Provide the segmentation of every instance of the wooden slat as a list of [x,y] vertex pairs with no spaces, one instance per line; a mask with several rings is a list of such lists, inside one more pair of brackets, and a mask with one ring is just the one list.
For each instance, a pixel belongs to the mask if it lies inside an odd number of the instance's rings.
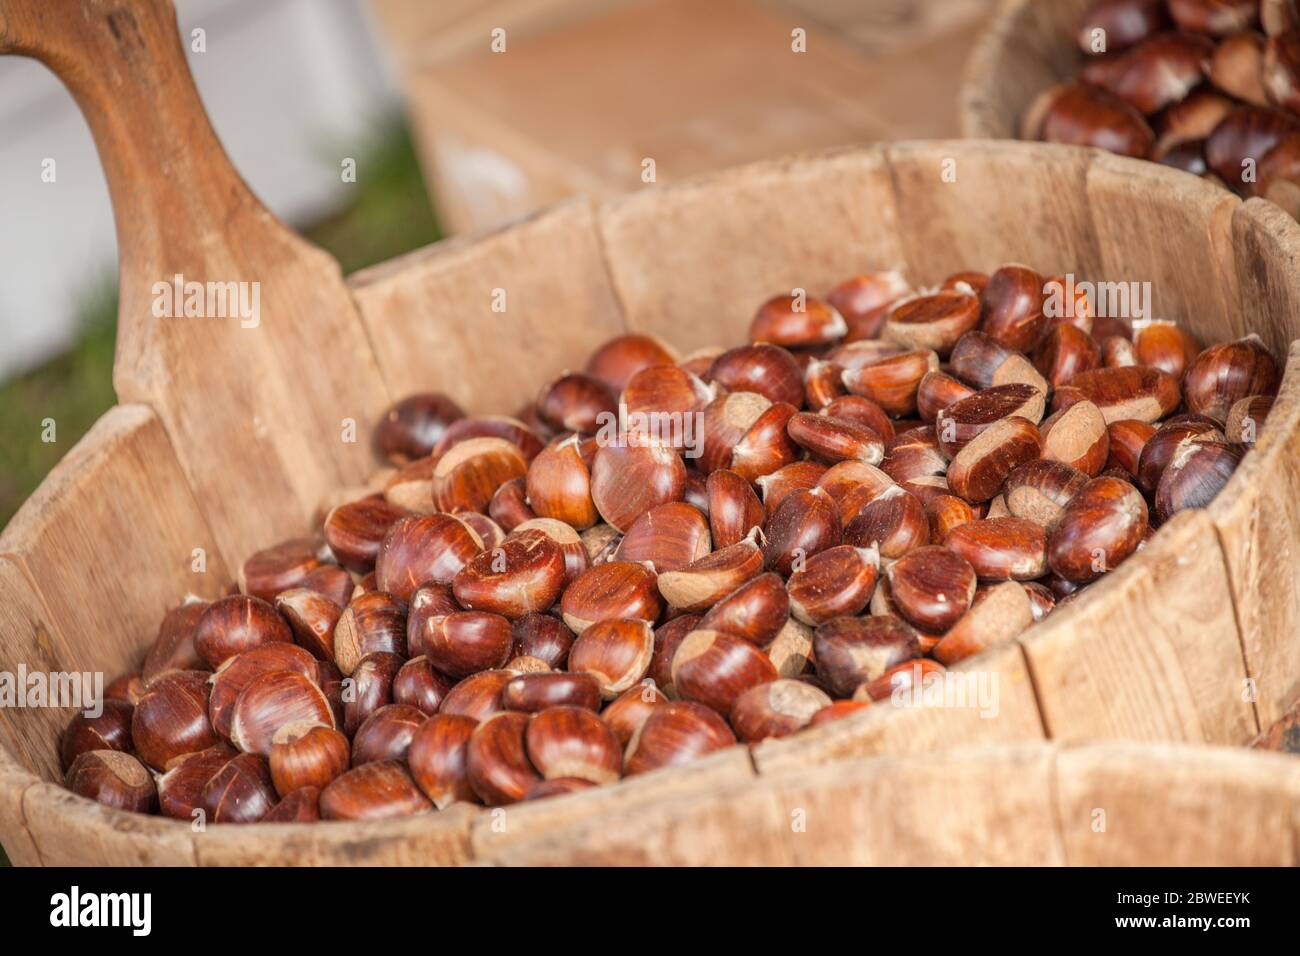
[[27,789],[23,797],[23,809],[28,829],[37,848],[41,864],[47,866],[74,866],[91,864],[102,866],[193,866],[196,862],[190,828],[184,822],[112,809],[78,796],[56,784],[41,782]]
[[1227,562],[1248,672],[1254,681],[1260,725],[1266,729],[1300,700],[1300,558],[1300,342],[1293,345],[1281,393],[1260,435],[1256,448],[1247,456],[1229,484],[1209,509]]
[[815,769],[801,769],[728,786],[702,796],[686,795],[627,811],[602,814],[482,857],[481,862],[514,865],[885,865],[895,864],[956,865],[977,861],[994,865],[1042,865],[1062,862],[1051,795],[1052,750],[1038,744],[1018,748],[961,751],[953,754],[852,761]]
[[[888,699],[838,721],[786,738],[770,740],[754,746],[754,759],[760,773],[768,774],[823,765],[835,760],[878,754],[906,754],[954,749],[967,746],[1041,740],[1045,735],[1024,655],[1019,646],[1013,643],[964,662],[953,669],[976,682],[971,707],[930,707],[901,709]],[[992,691],[994,705],[986,714],[976,698],[980,680]]]
[[[1087,200],[1102,259],[1097,275],[1079,277],[1149,284],[1153,318],[1176,320],[1205,344],[1237,338],[1258,321],[1258,297],[1239,293],[1233,222],[1243,205],[1237,197],[1202,180],[1161,165],[1095,151],[1087,176]],[[1128,321],[1142,316],[1130,315],[1117,317]],[[1159,203],[1150,202],[1152,196],[1161,196]]]
[[454,866],[470,861],[469,829],[472,821],[483,809],[456,804],[446,811],[387,821],[348,823],[329,822],[307,825],[260,824],[255,826],[215,826],[193,836],[193,844],[199,866]]
[[861,271],[895,268],[903,264],[902,249],[892,237],[897,223],[887,167],[882,152],[870,148],[757,164],[681,186],[666,186],[606,204],[600,209],[600,224],[613,278],[631,328],[654,330],[684,350],[745,340],[753,313],[768,297],[797,287],[820,296],[838,282]]
[[[575,200],[512,227],[477,239],[448,241],[354,275],[351,285],[386,376],[398,394],[429,390],[445,391],[473,413],[516,413],[549,380],[569,367],[580,367],[587,354],[606,339],[623,331],[621,314],[606,273],[590,204]],[[504,292],[505,312],[493,311],[495,290]]]
[[[0,638],[0,669],[15,671],[21,663],[30,671],[101,672],[105,683],[138,666],[167,609],[191,592],[211,600],[221,594],[232,580],[156,415],[141,405],[113,407],[60,462],[0,537]],[[0,711],[6,743],[24,764],[48,779],[59,777],[54,742],[72,710],[32,709]],[[204,554],[206,571],[194,571],[196,548]]]
[[1185,511],[1166,524],[1148,546],[1091,587],[1086,597],[1058,610],[1022,638],[1049,737],[1064,741],[1097,738],[1180,741],[1245,745],[1260,731],[1251,700],[1245,692],[1246,675],[1225,564],[1211,521],[1203,511]]
[[722,788],[754,779],[755,773],[748,752],[742,747],[734,747],[682,767],[657,771],[625,779],[618,786],[594,788],[559,799],[523,803],[483,812],[474,820],[472,832],[473,850],[476,857],[491,857],[506,847],[540,838],[557,829],[597,817],[620,818],[638,813],[663,802],[676,799],[707,799]]
[[26,791],[40,781],[25,768],[18,765],[5,747],[0,746],[0,842],[13,865],[32,866],[41,864],[40,856],[28,828],[23,808],[23,798]]
[[900,235],[913,283],[934,285],[956,271],[973,269],[992,270],[1009,262],[1023,262],[1046,275],[1073,273],[1082,276],[1097,276],[1101,259],[1086,198],[1085,182],[1093,153],[1037,143],[1010,152],[999,144],[953,142],[899,144],[887,148]]
[[1062,749],[1057,759],[1057,789],[1061,829],[1067,862],[1075,866],[1296,866],[1300,861],[1300,762],[1289,756],[1218,748],[1186,748],[1114,744]]
[[[68,85],[91,126],[112,195],[120,259],[120,305],[114,384],[120,401],[147,403],[159,413],[228,561],[235,565],[256,548],[303,532],[317,503],[330,488],[361,483],[374,464],[366,434],[388,402],[388,393],[336,262],[277,221],[248,189],[225,155],[199,100],[180,44],[171,0],[7,0],[0,50],[40,58]],[[240,317],[158,317],[159,291],[180,274],[186,282],[241,283],[260,300],[256,327],[244,327]],[[345,440],[345,419],[356,422],[357,441]],[[134,490],[147,498],[148,483]]]
[[1075,78],[1083,58],[1075,43],[1078,27],[1092,0],[1005,0],[973,51],[967,65],[960,103],[962,134],[973,139],[1015,139],[1021,116],[1037,94],[1053,84]]

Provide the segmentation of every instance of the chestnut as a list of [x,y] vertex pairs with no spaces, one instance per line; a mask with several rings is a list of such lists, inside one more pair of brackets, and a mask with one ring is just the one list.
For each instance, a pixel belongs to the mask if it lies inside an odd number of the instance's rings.
[[1048,89],[1032,104],[1022,120],[1021,131],[1023,137],[1068,145],[1089,146],[1126,156],[1142,158],[1148,154],[1154,141],[1154,134],[1142,113],[1120,97],[1089,83],[1067,83]]
[[458,572],[482,550],[482,540],[463,521],[449,514],[431,514],[402,518],[391,526],[381,545],[375,568],[377,588],[401,602],[409,602],[416,589],[430,582],[449,586]]
[[657,505],[682,499],[685,491],[686,471],[681,456],[673,449],[652,441],[627,446],[604,445],[597,451],[591,470],[591,494],[596,507],[605,522],[621,531],[626,531],[636,519]]
[[[533,460],[543,447],[544,443],[535,430],[516,418],[496,415],[463,418],[450,424],[431,454],[433,461],[428,473],[431,485],[436,467],[452,448],[471,440],[485,438],[500,439],[512,446],[521,454],[526,462]],[[496,445],[480,445],[472,452],[466,452],[455,464],[458,469],[469,459],[486,451],[499,450],[508,459],[512,457],[511,452]],[[482,510],[468,505],[458,505],[449,510]],[[490,500],[490,490],[483,501]],[[504,481],[498,481],[493,487],[499,486]],[[481,466],[490,462],[480,461]],[[467,473],[464,477],[473,477]]]
[[216,772],[237,754],[225,743],[180,757],[169,770],[156,777],[159,810],[163,816],[190,821],[194,819],[194,811],[201,807],[203,789]]
[[1109,433],[1107,423],[1100,409],[1093,402],[1082,400],[1055,413],[1040,424],[1040,432],[1043,442],[1042,458],[1063,462],[1093,478],[1102,472],[1109,458]]
[[65,773],[79,755],[92,751],[107,751],[130,752],[132,748],[131,730],[133,706],[122,701],[105,699],[102,703],[101,713],[97,716],[88,716],[83,712],[77,713],[68,724],[61,737],[59,750],[60,766]]
[[655,507],[638,518],[629,528],[615,552],[615,559],[640,563],[647,562],[659,572],[678,570],[703,557],[711,551],[711,538],[709,521],[700,510],[684,502],[670,502]]
[[391,704],[380,708],[368,717],[357,730],[353,738],[351,760],[354,767],[374,761],[394,760],[405,763],[408,748],[416,730],[426,719],[425,714],[411,705]]
[[519,446],[503,438],[485,437],[468,439],[454,445],[442,454],[433,470],[431,490],[434,505],[442,512],[454,512],[460,510],[484,512],[498,488],[512,479],[525,477],[527,470],[527,461]]
[[1119,478],[1102,476],[1091,480],[1071,498],[1059,522],[1048,537],[1048,562],[1052,572],[1075,584],[1085,584],[1112,570],[1136,550],[1148,528],[1147,506],[1139,490]]
[[1176,24],[1186,30],[1216,36],[1226,36],[1248,29],[1256,20],[1259,14],[1260,3],[1256,0],[1168,0],[1169,11]]
[[456,574],[452,585],[455,598],[466,609],[490,612],[513,620],[535,611],[545,610],[553,604],[563,589],[566,573],[565,556],[559,545],[543,531],[531,529],[509,535],[498,549],[481,552]]
[[243,594],[269,602],[281,591],[301,585],[306,575],[332,559],[324,541],[312,536],[285,541],[257,552],[245,561],[238,574],[238,588]]
[[513,711],[503,711],[478,724],[471,735],[466,750],[467,779],[471,788],[481,801],[490,806],[500,806],[521,800],[530,787],[542,778],[529,759],[525,739],[531,715]]
[[[559,547],[564,558],[566,586],[589,568],[592,562],[582,536],[575,528],[561,521],[545,517],[531,519],[519,525],[514,532],[540,531],[554,541]],[[497,545],[504,542],[504,536]],[[589,533],[597,529],[587,529]],[[494,550],[495,546],[486,550]]]
[[612,729],[594,712],[585,708],[569,706],[552,706],[533,714],[527,722],[524,737],[528,758],[545,779],[580,778],[599,785],[615,783],[621,775],[623,750]]
[[1228,482],[1244,455],[1245,447],[1214,441],[1186,443],[1178,449],[1161,476],[1155,492],[1155,515],[1157,523],[1162,524],[1167,521],[1176,513],[1186,508],[1207,506]]
[[902,417],[915,415],[917,410],[917,390],[922,377],[939,367],[938,355],[932,350],[915,350],[879,359],[855,369],[846,370],[842,376],[845,387],[852,393],[870,399],[891,415]]
[[332,509],[324,520],[323,533],[332,553],[344,567],[363,574],[373,570],[382,543],[392,525],[408,514],[407,510],[390,503],[381,497],[370,497],[340,505]]
[[[671,670],[672,659],[681,643],[690,632],[696,629],[703,615],[688,613],[684,613],[666,622],[655,631],[654,640],[654,650],[648,675],[645,680],[650,681],[670,697],[677,697],[672,681]],[[644,687],[645,681],[637,686]]]
[[210,679],[208,715],[214,730],[223,737],[230,738],[235,703],[242,691],[257,678],[265,674],[278,671],[294,671],[319,684],[318,662],[304,649],[295,645],[276,643],[254,648],[228,660]]
[[950,666],[990,648],[1004,644],[1012,640],[1035,622],[1028,595],[1024,588],[1016,582],[1005,582],[983,592],[967,613],[949,630],[932,650],[933,656],[942,663]]
[[977,327],[981,320],[981,301],[968,287],[964,289],[943,290],[930,294],[923,294],[901,300],[888,310],[881,332],[882,338],[907,349],[918,350],[932,350],[942,357],[947,356],[961,336]]
[[397,761],[376,761],[353,768],[333,780],[320,794],[319,808],[321,817],[326,820],[381,820],[429,812],[433,806],[416,785],[407,770]]
[[471,736],[479,722],[471,717],[451,714],[437,714],[428,719],[416,729],[407,752],[407,762],[414,781],[439,810],[445,809],[454,802],[476,803],[477,798],[469,783],[467,765],[467,748]]
[[[896,434],[895,423],[879,405],[867,398],[857,395],[844,395],[835,399],[819,411],[819,414],[835,419],[845,420],[863,426],[876,434],[884,442],[892,441]],[[927,378],[938,373],[927,373],[922,382]],[[920,389],[918,385],[918,404],[920,401]]]
[[157,789],[153,778],[145,766],[134,756],[114,749],[91,749],[78,754],[66,771],[65,784],[72,792],[110,807],[141,813],[153,813],[158,804]]
[[682,697],[702,703],[723,715],[728,714],[736,697],[751,687],[774,680],[779,676],[771,660],[752,644],[740,638],[715,630],[694,630],[684,638],[673,657],[671,669],[674,688]]
[[1092,61],[1093,72],[1085,71],[1084,77],[1113,93],[1146,115],[1153,115],[1166,107],[1181,101],[1204,79],[1204,67],[1214,53],[1215,44],[1206,37],[1186,32],[1161,33],[1143,41],[1133,48],[1105,61]]
[[1109,423],[1107,427],[1109,453],[1105,468],[1109,469],[1121,468],[1131,476],[1136,476],[1141,453],[1145,445],[1156,432],[1156,427],[1150,423],[1128,419],[1123,419]]
[[934,424],[940,412],[944,409],[974,394],[975,390],[945,372],[936,370],[927,373],[918,384],[917,405],[918,414],[922,420],[928,424]]
[[801,490],[810,490],[817,486],[821,478],[829,470],[827,466],[812,460],[795,462],[767,475],[758,478],[754,483],[759,489],[766,515],[772,515],[791,493]]
[[146,655],[141,671],[142,680],[146,686],[164,672],[176,670],[204,670],[210,667],[198,651],[195,641],[197,622],[210,603],[190,594],[182,603],[169,610],[161,623],[157,637]]
[[[490,550],[500,545],[506,535],[506,531],[490,517],[477,512],[462,511],[454,512],[454,517],[458,518],[478,536],[484,549]],[[533,517],[529,520],[539,520]]]
[[1178,416],[1165,422],[1144,445],[1135,471],[1136,485],[1148,495],[1154,494],[1161,477],[1170,462],[1179,451],[1188,444],[1212,441],[1222,442],[1226,439],[1217,422],[1204,416],[1194,415]]
[[512,655],[532,657],[541,660],[554,670],[564,669],[575,637],[562,620],[548,614],[532,613],[516,620],[512,625]]
[[750,325],[749,339],[752,344],[764,342],[788,348],[813,347],[835,341],[845,335],[848,329],[844,319],[834,307],[816,298],[802,295],[781,295],[768,300],[759,309]]
[[259,822],[266,823],[293,823],[314,822],[320,820],[319,804],[320,790],[314,787],[304,787],[287,794],[264,815]]
[[950,371],[961,381],[977,389],[1019,383],[1031,385],[1046,395],[1049,385],[1026,356],[1000,343],[981,331],[972,331],[963,336],[955,346],[949,360]]
[[876,549],[878,560],[891,561],[901,557],[912,550],[930,543],[930,523],[926,508],[916,496],[894,485],[863,506],[845,527],[843,538],[845,544],[860,548]]
[[1272,396],[1279,390],[1280,376],[1277,364],[1257,336],[1252,335],[1236,341],[1211,346],[1199,354],[1187,369],[1183,381],[1187,406],[1193,412],[1202,414],[1224,423],[1233,404],[1244,398],[1252,396]]
[[1068,384],[1056,390],[1051,411],[1058,411],[1078,402],[1088,400],[1099,408],[1107,424],[1129,418],[1153,423],[1177,409],[1182,397],[1178,382],[1173,376],[1156,368],[1136,366],[1102,368],[1078,374]]
[[839,398],[845,396],[846,392],[841,379],[841,368],[828,361],[812,359],[803,373],[804,381],[804,403],[809,409],[820,411]]
[[521,674],[508,682],[501,691],[501,702],[504,708],[533,713],[549,707],[567,706],[583,708],[595,712],[600,710],[602,701],[601,684],[595,675],[587,672],[570,673],[560,672],[537,672]]
[[339,731],[321,724],[307,721],[290,723],[279,728],[273,736],[268,761],[272,783],[281,797],[286,797],[293,791],[306,787],[321,789],[349,768],[351,747],[347,737]]
[[1024,418],[1014,416],[996,421],[960,450],[948,467],[947,482],[952,491],[971,502],[988,501],[999,493],[1007,477],[1017,466],[1042,456],[1042,437],[1034,423]]
[[269,756],[275,733],[286,724],[302,721],[314,722],[333,727],[335,719],[333,710],[326,696],[314,682],[300,673],[289,671],[276,671],[260,675],[240,692],[234,707],[230,733],[230,741],[242,752]]
[[392,701],[392,686],[403,664],[402,657],[382,651],[365,655],[359,662],[350,677],[351,685],[344,697],[343,718],[343,728],[348,735],[354,734],[356,730],[373,712]]
[[601,713],[601,717],[614,733],[619,742],[621,748],[625,749],[635,733],[649,716],[653,709],[668,702],[668,698],[658,688],[653,679],[647,678],[640,683],[626,690],[606,706]]
[[560,604],[563,620],[574,633],[579,635],[588,627],[600,621],[619,619],[656,621],[663,607],[655,573],[642,565],[623,561],[611,561],[593,566],[565,588]]
[[754,392],[762,395],[775,404],[785,403],[797,407],[803,405],[804,395],[803,373],[794,358],[786,349],[776,345],[760,342],[725,351],[715,358],[708,372],[709,379],[732,392]]
[[942,632],[952,626],[969,607],[974,596],[977,580],[974,568],[961,556],[941,546],[927,546],[909,552],[888,568],[889,595],[903,618],[921,630],[929,632]]
[[845,460],[859,460],[872,465],[879,464],[884,455],[882,437],[874,430],[853,420],[804,412],[793,415],[787,423],[788,434],[797,444],[818,458],[832,463]]
[[141,696],[132,713],[131,738],[136,756],[153,769],[160,772],[170,769],[181,757],[217,745],[219,739],[209,720],[209,673],[195,671],[172,671],[163,675]]
[[641,369],[652,366],[677,364],[678,358],[674,350],[655,336],[643,333],[629,333],[607,341],[592,354],[587,363],[586,372],[604,382],[616,393],[621,392],[631,378]]
[[717,630],[742,638],[757,646],[764,646],[774,640],[787,621],[790,611],[790,598],[780,577],[772,572],[760,575],[745,583],[718,601],[701,619],[698,628]]
[[777,471],[799,459],[802,453],[789,430],[789,422],[798,414],[795,406],[785,403],[775,403],[762,410],[731,450],[729,468],[745,480],[753,481]]
[[1230,408],[1225,427],[1225,435],[1229,442],[1252,445],[1258,440],[1258,433],[1264,424],[1274,404],[1274,398],[1270,396],[1249,396],[1238,401]]
[[[278,595],[275,602],[276,609],[288,623],[296,645],[320,660],[334,660],[334,633],[339,619],[343,612],[343,606],[314,590],[305,587],[287,590]],[[280,646],[273,644],[264,646]]]
[[1050,327],[1033,351],[1032,358],[1035,367],[1054,388],[1067,384],[1080,372],[1093,370],[1102,364],[1101,350],[1096,342],[1089,334],[1078,327],[1063,321],[1058,321]]
[[518,672],[502,669],[493,669],[479,672],[463,679],[449,691],[438,713],[468,716],[481,721],[505,709],[501,702],[501,693],[506,683],[518,676]]
[[921,657],[909,660],[891,667],[875,680],[861,686],[854,694],[854,701],[868,702],[888,700],[895,692],[906,691],[914,687],[920,687],[931,674],[944,672],[946,668],[940,663],[929,658]]
[[642,679],[649,669],[654,650],[654,634],[651,625],[644,620],[628,619],[610,619],[594,623],[579,634],[570,651],[568,665],[571,672],[591,674],[597,682],[601,697],[607,700],[612,699]]
[[501,615],[482,611],[463,611],[430,619],[427,624],[424,639],[425,655],[431,664],[441,672],[453,678],[463,678],[487,669],[499,668],[510,658],[514,640],[510,621]]
[[426,656],[419,656],[405,662],[395,676],[392,683],[392,698],[394,703],[413,706],[428,716],[436,713],[443,699],[452,687],[451,683],[445,676],[434,668]]
[[861,512],[862,508],[895,486],[894,480],[882,470],[863,462],[847,461],[836,464],[821,475],[816,484],[829,494],[838,507],[842,524],[846,526]]
[[266,760],[261,756],[244,752],[233,757],[214,773],[201,792],[200,805],[212,823],[250,823],[260,821],[278,801]]
[[239,653],[269,642],[291,643],[293,639],[290,629],[271,604],[259,598],[241,594],[224,597],[214,602],[203,611],[195,625],[194,642],[197,652],[209,669],[214,670],[227,660]]
[[826,301],[843,315],[847,325],[846,340],[874,339],[879,335],[889,307],[909,294],[912,288],[898,270],[857,275],[843,281],[826,294]]
[[851,697],[861,684],[877,679],[891,667],[922,654],[918,634],[906,621],[894,616],[838,617],[816,628],[813,646],[817,672],[834,695],[843,698]]
[[787,576],[806,560],[819,552],[841,543],[842,531],[838,506],[825,490],[816,488],[796,491],[785,498],[777,508],[770,513],[763,530],[767,540],[763,550],[764,562],[767,567]]
[[1089,476],[1062,462],[1039,459],[1019,466],[1009,475],[1004,485],[1004,499],[1010,514],[1021,519],[1026,519],[1048,529],[1055,527],[1070,500],[1089,481]]
[[981,580],[1004,580],[1027,581],[1041,577],[1047,571],[1046,550],[1047,533],[1041,524],[1024,518],[1009,516],[972,521],[952,530],[942,544],[966,560]]
[[526,479],[527,504],[537,516],[559,520],[576,529],[585,529],[594,525],[601,519],[591,496],[591,472],[580,451],[581,439],[575,437],[546,447],[530,464]]
[[537,416],[551,429],[558,432],[567,431],[593,435],[598,429],[603,416],[616,414],[618,402],[616,394],[604,381],[590,374],[569,372],[563,375],[543,388],[536,402]]
[[350,675],[360,660],[367,654],[379,652],[390,653],[405,657],[408,652],[407,641],[407,623],[405,610],[393,596],[383,591],[373,591],[359,595],[344,609],[335,626],[333,637],[333,661],[344,675]]
[[1043,311],[1044,293],[1044,278],[1029,268],[1019,265],[1006,265],[993,272],[981,296],[977,316],[983,315],[979,325],[982,332],[996,343],[1023,353],[1028,352],[1038,341],[1046,327],[1047,321]]
[[766,517],[765,509],[749,482],[732,472],[725,470],[716,470],[709,475],[706,482],[706,489],[708,497],[708,517],[711,535],[712,547],[720,550],[740,542],[756,527],[761,527]]
[[831,699],[822,691],[804,680],[779,679],[772,682],[752,687],[736,698],[731,708],[730,719],[738,738],[745,743],[755,743],[764,739],[787,736],[808,725],[814,714],[831,704]]
[[[1165,0],[1096,0],[1088,9],[1082,19],[1079,31],[1079,47],[1086,54],[1122,51],[1166,29],[1171,24]],[[1095,49],[1098,36],[1105,38],[1106,50],[1102,51]]]
[[[537,517],[536,513],[529,507],[526,480],[522,478],[514,478],[502,484],[493,495],[488,504],[488,517],[499,527],[508,532],[513,531],[519,524]],[[467,515],[479,513],[465,511],[456,514],[468,523]],[[538,457],[545,454],[545,449]]]
[[674,701],[653,709],[629,742],[624,759],[624,773],[629,776],[665,767],[686,764],[736,743],[736,736],[726,722],[713,710],[692,701]]
[[842,719],[869,707],[871,700],[843,700],[833,701],[816,712],[809,721],[808,726],[816,727]]
[[935,418],[935,434],[941,450],[950,458],[954,457],[973,440],[995,423],[1009,417],[1016,416],[1037,424],[1043,417],[1046,395],[1031,385],[1019,383],[983,389],[942,409]]
[[396,465],[429,455],[451,423],[465,417],[464,411],[449,397],[440,393],[417,393],[398,401],[387,410],[376,427],[375,442],[381,455]]

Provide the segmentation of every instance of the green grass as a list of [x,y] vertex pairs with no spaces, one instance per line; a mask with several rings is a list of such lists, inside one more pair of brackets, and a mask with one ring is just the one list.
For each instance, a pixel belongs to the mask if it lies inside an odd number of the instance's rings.
[[[0,529],[4,526],[50,470],[115,401],[111,378],[116,327],[117,291],[115,280],[82,290],[86,304],[81,312],[79,340],[65,353],[19,377],[0,384]],[[402,122],[390,120],[377,125],[368,147],[358,154],[354,200],[336,215],[303,231],[305,236],[335,256],[346,274],[438,240],[441,234],[424,185],[410,138]],[[42,442],[42,421],[55,419],[56,442]],[[9,863],[0,847],[0,866]]]

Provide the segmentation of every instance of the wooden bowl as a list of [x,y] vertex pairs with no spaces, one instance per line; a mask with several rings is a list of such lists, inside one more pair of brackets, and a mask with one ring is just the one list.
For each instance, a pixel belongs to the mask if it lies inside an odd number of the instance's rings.
[[1017,139],[1022,115],[1039,93],[1056,84],[1075,79],[1085,59],[1077,45],[1078,26],[1093,0],[1007,0],[993,17],[969,57],[959,100],[959,116],[964,137],[979,139]]
[[[391,397],[437,387],[478,412],[511,412],[533,397],[539,385],[621,329],[652,329],[682,350],[743,340],[753,309],[776,289],[822,290],[858,271],[900,267],[919,285],[956,271],[1024,260],[1044,273],[1151,282],[1155,314],[1182,320],[1205,342],[1257,332],[1288,369],[1282,392],[1256,447],[1210,509],[1179,514],[1142,551],[1077,601],[1014,641],[958,667],[996,696],[967,707],[874,707],[832,725],[574,796],[510,808],[507,835],[490,812],[472,806],[388,823],[210,826],[117,812],[75,796],[60,785],[55,743],[71,709],[0,709],[0,841],[22,863],[453,863],[492,858],[505,841],[547,840],[603,813],[656,825],[672,807],[710,795],[760,802],[798,779],[853,782],[894,769],[894,761],[833,767],[835,760],[1002,743],[1050,749],[1088,738],[1243,745],[1286,710],[1300,682],[1300,345],[1300,226],[1263,201],[1246,201],[1156,165],[1045,144],[942,142],[855,149],[765,163],[604,203],[572,201],[489,235],[441,243],[344,280],[334,262],[269,216],[230,166],[197,101],[166,0],[46,4],[36,0],[1,0],[0,49],[42,57],[69,83],[91,122],[112,191],[122,259],[120,325],[115,380],[120,401],[62,461],[0,537],[0,670],[121,673],[137,666],[165,611],[189,591],[211,599],[230,589],[234,571],[253,550],[307,531],[320,500],[375,470],[367,431]],[[177,273],[195,281],[259,282],[259,321],[157,317],[153,308]],[[981,807],[988,779],[1008,784],[1007,767],[968,756],[948,799]],[[905,820],[905,788],[872,811]],[[745,860],[743,844],[726,839],[711,862]],[[744,829],[711,798],[716,825]],[[921,761],[925,773],[948,780],[947,764]],[[1243,752],[1223,766],[1263,759]]]

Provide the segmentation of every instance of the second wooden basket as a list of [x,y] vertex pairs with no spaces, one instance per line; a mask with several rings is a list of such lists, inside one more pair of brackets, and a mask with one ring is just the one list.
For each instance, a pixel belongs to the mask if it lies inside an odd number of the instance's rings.
[[[452,863],[492,858],[502,841],[545,839],[589,818],[663,820],[652,808],[700,795],[754,794],[817,765],[815,780],[858,779],[836,759],[940,750],[967,744],[1055,744],[1098,738],[1243,745],[1287,709],[1300,685],[1300,346],[1300,226],[1275,209],[1158,167],[1091,152],[1034,144],[916,143],[790,158],[603,203],[573,201],[489,235],[442,243],[344,280],[334,262],[274,220],[249,192],[224,156],[193,90],[167,0],[0,0],[0,50],[41,57],[70,85],[91,123],[112,190],[121,254],[121,308],[115,383],[120,401],[66,457],[0,537],[0,670],[123,672],[136,666],[166,609],[189,591],[212,599],[230,587],[232,573],[253,550],[306,531],[321,500],[341,487],[360,484],[374,467],[366,432],[391,398],[437,387],[473,411],[509,413],[601,341],[625,329],[652,330],[683,350],[743,339],[753,308],[779,288],[822,290],[860,271],[901,267],[915,284],[935,283],[953,271],[1024,261],[1045,273],[1152,283],[1156,314],[1182,321],[1205,342],[1257,332],[1288,367],[1282,392],[1257,445],[1211,508],[1178,514],[1145,549],[1075,602],[1013,642],[961,665],[998,678],[997,710],[872,708],[833,725],[575,796],[512,808],[501,815],[470,806],[399,822],[192,828],[184,822],[119,813],[72,795],[59,784],[56,737],[70,714],[56,709],[0,709],[0,838],[15,861],[31,863]],[[260,283],[259,324],[154,316],[155,284],[175,277]],[[745,815],[719,814],[716,825],[745,830]],[[869,772],[892,774],[888,759]]]

